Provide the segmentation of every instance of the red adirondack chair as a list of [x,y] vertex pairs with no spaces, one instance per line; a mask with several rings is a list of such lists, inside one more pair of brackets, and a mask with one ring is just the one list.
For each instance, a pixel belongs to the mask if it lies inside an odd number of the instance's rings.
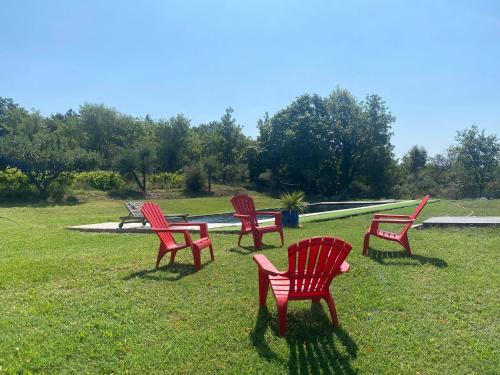
[[[412,215],[376,214],[373,217],[371,225],[365,234],[363,250],[363,255],[368,255],[368,251],[370,236],[375,236],[384,239],[400,243],[405,249],[408,255],[412,255],[409,241],[407,235],[408,231],[428,201],[430,196],[426,195],[419,204]],[[380,223],[405,225],[401,232],[397,233],[390,232],[378,229]]]
[[[254,249],[260,249],[262,245],[262,238],[264,233],[275,232],[279,232],[282,246],[284,243],[284,239],[281,212],[257,212],[254,205],[253,199],[248,195],[236,195],[230,200],[236,212],[237,213],[233,215],[241,220],[241,228],[238,241],[238,246],[240,246],[240,242],[243,235],[250,233],[253,235]],[[274,216],[275,221],[273,225],[261,227],[258,225],[257,215],[263,215]]]
[[[152,202],[145,202],[141,209],[141,212],[150,224],[152,229],[158,236],[160,240],[160,245],[157,258],[156,268],[158,268],[161,260],[165,254],[171,252],[171,262],[174,262],[177,251],[190,247],[193,254],[195,269],[198,270],[201,268],[201,250],[205,248],[209,248],[212,262],[214,259],[214,254],[211,241],[208,234],[208,228],[207,223],[196,223],[192,222],[186,223],[168,223],[160,207]],[[192,239],[188,229],[184,228],[189,226],[198,226],[200,231],[200,238],[196,240]],[[172,233],[182,233],[184,236],[185,243],[177,243]],[[174,227],[184,227],[182,228],[172,228]]]
[[288,249],[288,271],[282,272],[278,271],[272,263],[262,254],[254,255],[253,260],[258,265],[259,297],[259,305],[265,307],[269,285],[271,286],[277,305],[279,325],[279,334],[284,335],[286,330],[287,308],[288,300],[301,300],[310,299],[315,302],[325,299],[329,308],[333,326],[339,325],[334,300],[328,288],[334,277],[349,270],[350,266],[345,260],[350,251],[352,246],[343,240],[330,237],[312,237],[291,245]]

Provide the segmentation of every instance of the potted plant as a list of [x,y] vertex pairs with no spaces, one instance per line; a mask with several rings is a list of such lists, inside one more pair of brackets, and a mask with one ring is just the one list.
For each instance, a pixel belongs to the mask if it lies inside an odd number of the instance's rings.
[[300,191],[293,191],[284,193],[280,197],[282,208],[282,222],[284,226],[291,227],[297,227],[299,224],[299,214],[304,213],[307,209],[308,204],[305,200],[305,196],[304,192]]

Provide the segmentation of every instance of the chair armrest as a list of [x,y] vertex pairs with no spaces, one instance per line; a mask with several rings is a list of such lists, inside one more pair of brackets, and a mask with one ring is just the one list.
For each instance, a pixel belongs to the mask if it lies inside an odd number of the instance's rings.
[[340,267],[340,273],[344,273],[349,272],[350,268],[350,264],[348,262],[344,261],[343,262]]
[[251,215],[237,214],[233,214],[234,217],[241,218],[251,218]]
[[275,220],[275,225],[279,226],[281,225],[282,217],[282,213],[280,212],[257,212],[257,215],[263,215],[274,216]]
[[260,271],[268,275],[274,276],[281,275],[285,274],[287,272],[281,272],[277,270],[275,266],[271,263],[265,255],[261,254],[257,254],[253,256],[253,260],[258,266]]
[[164,228],[158,228],[160,229],[153,229],[153,231],[158,232],[177,233],[182,233],[184,236],[184,240],[185,238],[186,245],[191,246],[192,242],[189,230],[185,229]]
[[191,226],[195,226],[199,227],[200,233],[200,238],[208,237],[208,224],[204,222],[188,222],[186,223],[169,223],[170,226],[179,226],[184,227]]
[[381,219],[373,219],[373,221],[371,222],[382,223],[403,224],[410,223],[416,221],[413,219],[398,219],[385,218]]
[[281,212],[277,212],[273,211],[274,212],[257,211],[257,215],[267,215],[271,216],[272,214],[272,216],[281,215]]
[[412,218],[411,216],[407,215],[388,214],[376,214],[372,217],[375,219],[384,218],[408,218],[408,219]]
[[187,216],[188,218],[189,214],[165,214],[164,216],[167,221],[173,219],[182,219],[185,223],[187,220]]
[[179,229],[173,228],[156,228],[152,230],[155,232],[163,232],[180,233],[189,233],[189,230],[185,229],[183,229],[177,228]]

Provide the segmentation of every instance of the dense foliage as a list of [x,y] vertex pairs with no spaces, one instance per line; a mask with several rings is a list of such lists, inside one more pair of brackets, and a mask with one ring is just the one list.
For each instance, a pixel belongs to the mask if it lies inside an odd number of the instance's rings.
[[77,187],[84,188],[88,187],[93,189],[105,191],[114,190],[121,188],[124,184],[123,178],[118,174],[114,172],[104,171],[91,171],[87,172],[83,172],[77,173],[72,174],[72,178],[74,183]]
[[271,171],[274,183],[296,184],[308,192],[345,197],[356,195],[383,196],[390,193],[391,185],[391,169],[394,163],[392,151],[390,125],[395,119],[389,112],[381,98],[375,95],[368,96],[364,102],[359,102],[346,90],[338,89],[325,99],[315,95],[305,95],[300,97],[289,106],[270,118],[266,118],[259,123],[260,134],[259,138],[262,154],[262,165]]
[[485,136],[484,131],[479,131],[478,126],[474,125],[472,127],[458,132],[455,139],[456,143],[449,147],[445,155],[438,154],[434,158],[429,158],[425,149],[420,146],[413,146],[408,153],[404,155],[401,170],[400,184],[397,188],[400,196],[418,195],[429,193],[434,196],[440,196],[455,199],[466,197],[485,197],[496,198],[500,197],[500,144],[496,135]]
[[[128,116],[102,104],[84,104],[78,110],[44,117],[39,112],[25,110],[11,99],[0,98],[0,193],[4,199],[23,199],[28,196],[48,197],[55,191],[59,196],[67,183],[102,190],[115,190],[132,183],[144,194],[151,188],[174,189],[184,186],[192,192],[207,188],[211,190],[213,181],[229,185],[248,183],[279,192],[297,189],[335,199],[363,197],[412,197],[426,193],[453,198],[483,196],[498,196],[500,183],[499,160],[500,146],[496,135],[486,135],[475,126],[457,133],[456,142],[445,153],[431,158],[423,147],[415,146],[398,162],[393,152],[391,124],[396,120],[379,95],[369,95],[362,101],[357,100],[348,90],[338,88],[326,97],[308,94],[301,96],[272,116],[265,115],[258,123],[259,134],[256,141],[244,135],[233,115],[233,110],[229,107],[219,120],[194,126],[184,114],[158,120]],[[86,172],[76,179],[68,179],[69,173]],[[104,170],[116,174],[104,176],[96,170]],[[20,181],[12,173],[23,173]],[[16,181],[7,185],[7,179]]]

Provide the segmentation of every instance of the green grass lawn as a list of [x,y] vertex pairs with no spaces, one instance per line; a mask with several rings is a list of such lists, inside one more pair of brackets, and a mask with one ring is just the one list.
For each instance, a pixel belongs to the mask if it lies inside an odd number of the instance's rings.
[[[499,371],[500,229],[436,229],[414,230],[409,234],[415,256],[409,259],[395,243],[372,239],[370,257],[361,256],[363,234],[370,222],[371,214],[322,222],[305,222],[302,228],[285,230],[285,244],[310,236],[327,235],[343,238],[354,246],[350,256],[351,272],[334,280],[331,289],[336,300],[341,328],[332,330],[325,304],[311,308],[310,302],[290,302],[287,335],[283,338],[277,336],[276,308],[271,293],[268,300],[268,310],[258,310],[257,269],[252,260],[251,241],[248,236],[243,240],[244,248],[236,247],[237,235],[213,233],[216,262],[209,262],[208,252],[203,253],[203,269],[194,274],[190,250],[179,252],[175,264],[168,265],[166,257],[160,271],[153,270],[158,242],[155,235],[93,234],[66,231],[65,226],[116,220],[125,213],[121,202],[110,199],[69,206],[0,206],[0,281],[0,373],[149,373],[306,374],[310,373],[413,374],[493,374]],[[441,201],[427,205],[420,217],[455,215],[500,215],[500,201]],[[171,200],[160,202],[167,212],[205,213],[231,211],[228,197]],[[287,264],[286,247],[279,248],[279,236],[273,233],[264,238],[265,248],[261,251],[282,270]],[[277,201],[263,196],[256,196],[258,208],[277,206]],[[392,211],[409,214],[413,207]]]

